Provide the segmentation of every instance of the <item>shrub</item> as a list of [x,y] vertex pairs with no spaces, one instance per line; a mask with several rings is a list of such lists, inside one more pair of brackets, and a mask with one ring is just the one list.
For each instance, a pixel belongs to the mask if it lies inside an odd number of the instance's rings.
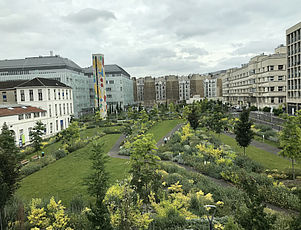
[[26,155],[29,155],[35,152],[35,149],[31,146],[27,146],[25,149],[21,150],[22,153]]
[[20,171],[21,175],[23,176],[27,176],[35,172],[40,170],[42,168],[42,164],[41,166],[40,162],[31,162],[21,168]]
[[168,151],[161,153],[159,151],[157,155],[159,156],[161,160],[169,160],[167,161],[172,160],[173,154],[172,152]]
[[271,108],[269,107],[264,107],[262,111],[265,112],[270,112],[271,110]]
[[250,111],[258,111],[258,108],[255,106],[251,106],[250,109]]
[[249,157],[245,156],[237,156],[234,161],[234,164],[239,167],[242,168],[244,168],[247,172],[251,172],[262,173],[264,169],[264,168],[261,164],[250,159]]
[[69,205],[69,209],[68,210],[72,213],[81,213],[84,208],[85,208],[85,204],[83,199],[82,196],[78,195],[76,196],[74,196],[71,200]]
[[56,150],[54,153],[53,151],[53,155],[56,159],[57,160],[62,158],[66,156],[67,155],[66,151],[62,149],[60,149]]
[[69,146],[66,147],[66,150],[70,153],[79,149],[83,147],[87,144],[87,141],[85,141],[79,140],[81,141],[77,141],[73,143]]

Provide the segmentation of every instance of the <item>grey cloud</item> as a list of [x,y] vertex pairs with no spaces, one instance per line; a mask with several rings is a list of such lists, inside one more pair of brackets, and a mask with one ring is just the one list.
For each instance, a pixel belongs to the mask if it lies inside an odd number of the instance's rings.
[[274,49],[279,43],[267,41],[252,41],[248,42],[239,48],[235,49],[232,54],[235,55],[241,55],[254,54],[256,55],[265,52],[272,53]]
[[208,55],[209,53],[206,49],[197,47],[185,47],[181,49],[181,52],[187,53],[192,56],[201,56]]
[[114,13],[106,10],[101,10],[89,8],[85,8],[87,9],[83,9],[78,12],[69,14],[65,17],[64,18],[68,21],[80,24],[83,24],[93,22],[101,18],[102,19],[108,20],[111,19],[116,19]]

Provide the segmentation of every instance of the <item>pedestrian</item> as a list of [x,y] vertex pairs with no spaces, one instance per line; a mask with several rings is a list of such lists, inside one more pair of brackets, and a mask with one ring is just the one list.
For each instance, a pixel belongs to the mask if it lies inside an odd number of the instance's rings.
[[164,137],[164,144],[168,143],[167,142],[167,137]]

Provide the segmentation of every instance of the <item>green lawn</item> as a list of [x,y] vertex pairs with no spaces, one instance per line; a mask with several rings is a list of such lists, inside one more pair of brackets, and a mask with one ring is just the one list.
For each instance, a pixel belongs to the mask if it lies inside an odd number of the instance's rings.
[[[272,153],[263,150],[250,145],[246,150],[246,154],[252,159],[262,164],[265,168],[270,169],[287,170],[285,169],[291,168],[291,163],[289,160]],[[243,153],[243,148],[239,147],[236,142],[235,139],[224,134],[221,134],[220,137],[221,141],[226,144],[232,147],[233,150],[237,152]],[[300,164],[295,167],[300,169],[301,169],[301,168]],[[218,137],[218,135],[215,136]]]
[[[92,145],[90,144],[49,165],[37,172],[23,179],[20,184],[21,185],[16,194],[21,197],[24,201],[28,201],[32,198],[38,198],[36,197],[47,199],[52,196],[62,200],[66,205],[75,195],[82,195],[85,200],[89,200],[87,193],[87,188],[82,184],[84,179],[90,172],[91,161],[89,159]],[[110,158],[107,164],[107,168],[110,174],[112,183],[118,179],[122,179],[126,175],[129,168],[128,161],[123,159]],[[119,138],[120,134],[113,134],[109,135],[106,135],[99,140],[104,143],[104,151],[108,152]]]
[[154,139],[158,142],[161,139],[169,132],[178,124],[182,123],[185,121],[178,119],[174,120],[164,120],[160,122],[159,122],[152,127],[147,131],[147,133],[151,133],[154,135]]

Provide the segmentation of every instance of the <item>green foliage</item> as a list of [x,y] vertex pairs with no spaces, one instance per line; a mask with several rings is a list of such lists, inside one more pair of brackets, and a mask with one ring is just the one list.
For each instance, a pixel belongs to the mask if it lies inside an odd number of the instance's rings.
[[193,104],[192,107],[188,113],[187,119],[189,122],[191,127],[192,127],[195,131],[199,125],[199,116],[197,108],[195,104]]
[[12,197],[15,191],[18,186],[19,171],[17,155],[18,153],[18,149],[15,144],[15,139],[13,133],[9,130],[7,125],[4,123],[1,131],[0,138],[0,226],[4,225],[5,228],[6,224],[3,219],[3,210],[5,205]]
[[159,169],[158,163],[159,157],[155,155],[156,143],[154,139],[152,134],[142,135],[138,136],[136,140],[132,143],[128,143],[127,147],[131,149],[130,164],[131,167],[130,172],[132,175],[131,185],[135,187],[135,189],[142,199],[147,200],[148,196],[151,191],[157,192],[160,186],[160,176],[157,172],[158,167]]
[[67,155],[65,150],[61,149],[59,149],[54,152],[53,153],[54,156],[56,160],[58,160],[66,156]]
[[29,135],[35,149],[37,151],[41,150],[42,144],[41,145],[42,140],[42,136],[44,133],[45,126],[41,121],[37,121],[36,124],[31,131]]
[[71,146],[74,145],[74,142],[78,142],[80,135],[79,131],[80,131],[79,125],[77,121],[75,121],[70,124],[68,128],[64,129],[60,134],[62,138],[62,142],[64,145],[65,150],[71,152],[75,150],[76,150],[76,148],[71,151]]
[[301,159],[301,122],[300,124],[301,118],[301,111],[298,111],[296,116],[293,116],[287,117],[286,121],[284,124],[283,130],[279,133],[280,147],[283,149],[280,151],[280,155],[290,158],[292,160],[293,178],[294,180],[295,178],[294,161],[300,159]]
[[91,208],[91,212],[88,214],[88,218],[92,223],[95,229],[111,229],[108,211],[106,207],[103,202],[107,190],[109,185],[109,175],[106,170],[105,165],[108,161],[108,156],[104,153],[103,149],[104,145],[94,141],[93,145],[91,158],[92,162],[92,172],[89,177],[85,178],[85,183],[88,187],[88,191],[90,195],[96,198],[96,204]]
[[123,230],[140,229],[147,229],[152,220],[149,213],[145,212],[143,207],[143,203],[139,196],[136,192],[130,185],[127,180],[126,180],[118,184],[111,186],[108,190],[105,197],[104,202],[108,208],[110,214],[111,224],[113,227],[113,229]]
[[235,128],[234,132],[236,135],[235,139],[240,146],[244,148],[244,152],[245,154],[245,149],[251,142],[253,138],[254,134],[254,133],[251,129],[252,123],[253,122],[249,121],[249,111],[245,109],[241,112],[240,117],[235,126]]

